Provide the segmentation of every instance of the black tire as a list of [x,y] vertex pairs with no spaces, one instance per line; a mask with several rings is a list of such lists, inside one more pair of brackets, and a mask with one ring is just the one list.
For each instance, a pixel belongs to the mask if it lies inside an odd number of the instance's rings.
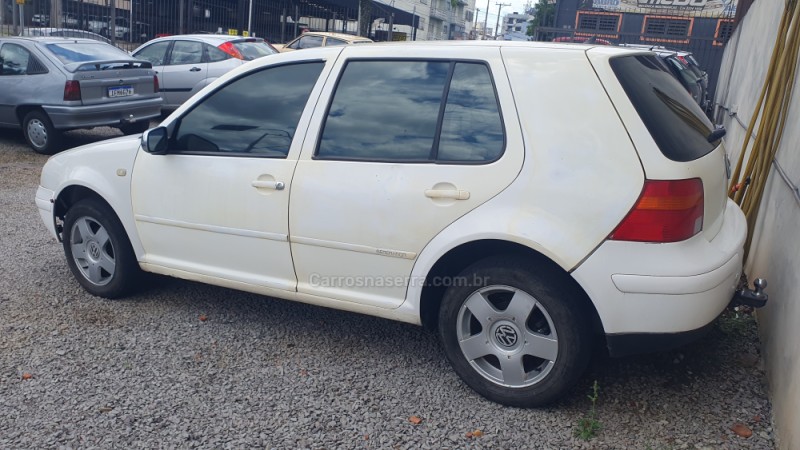
[[40,110],[34,110],[27,113],[23,119],[22,125],[24,137],[33,150],[40,154],[51,155],[60,150],[62,143],[62,135],[60,131],[55,129],[51,121],[45,112]]
[[104,202],[94,199],[84,199],[74,204],[66,213],[63,230],[63,245],[68,265],[78,282],[91,294],[110,299],[122,297],[131,292],[138,284],[141,278],[141,271],[127,235],[120,221],[112,209]]
[[119,127],[123,134],[128,135],[140,134],[149,129],[150,128],[150,124],[149,120],[144,120],[146,121],[141,121],[130,124],[122,125]]
[[[591,325],[585,309],[585,295],[562,273],[538,267],[527,259],[506,256],[487,258],[465,269],[445,293],[439,315],[439,332],[445,352],[453,368],[466,384],[487,399],[505,405],[519,407],[537,407],[553,402],[573,386],[586,369],[591,355]],[[464,352],[470,352],[473,359],[468,359]],[[527,310],[532,298],[534,306]],[[481,308],[491,304],[492,310]]]

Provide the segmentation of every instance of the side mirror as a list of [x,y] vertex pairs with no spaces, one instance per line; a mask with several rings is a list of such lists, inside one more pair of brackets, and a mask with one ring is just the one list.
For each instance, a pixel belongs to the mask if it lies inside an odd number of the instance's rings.
[[167,127],[160,126],[146,131],[142,134],[142,147],[147,152],[154,155],[163,155],[167,153],[168,144]]

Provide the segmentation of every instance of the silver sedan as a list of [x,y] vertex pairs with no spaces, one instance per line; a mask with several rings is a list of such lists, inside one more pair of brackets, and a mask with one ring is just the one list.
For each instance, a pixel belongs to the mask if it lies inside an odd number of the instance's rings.
[[162,100],[158,93],[157,78],[150,62],[137,60],[114,46],[88,39],[29,37],[0,37],[0,127],[21,128],[29,145],[38,153],[51,154],[61,149],[61,132],[72,129],[112,126],[120,128],[126,134],[141,132],[148,128],[150,119],[159,117]]

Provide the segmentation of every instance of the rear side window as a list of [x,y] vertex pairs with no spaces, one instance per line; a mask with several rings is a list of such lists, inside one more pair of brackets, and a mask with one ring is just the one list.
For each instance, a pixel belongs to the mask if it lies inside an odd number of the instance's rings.
[[502,154],[505,142],[501,117],[489,67],[482,63],[442,60],[422,61],[418,60],[392,61],[352,61],[348,63],[339,81],[325,122],[316,157],[324,159],[396,162],[486,163],[498,159]]
[[662,153],[669,159],[680,162],[696,160],[711,152],[719,142],[708,143],[707,137],[713,131],[713,125],[686,90],[654,55],[636,55],[613,58],[610,62],[612,68],[627,95]]
[[269,45],[262,41],[249,42],[234,42],[233,44],[236,49],[241,53],[245,60],[253,60],[258,58],[276,53]]
[[4,44],[0,49],[0,75],[4,76],[13,75],[30,75],[46,73],[47,69],[23,47],[15,44]]

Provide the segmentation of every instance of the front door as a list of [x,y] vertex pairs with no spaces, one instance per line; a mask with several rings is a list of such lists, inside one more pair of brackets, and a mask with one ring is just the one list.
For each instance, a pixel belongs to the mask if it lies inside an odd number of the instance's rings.
[[295,290],[296,282],[288,240],[288,202],[301,139],[294,139],[297,130],[304,134],[311,113],[304,113],[308,98],[319,95],[314,89],[325,62],[280,65],[249,72],[201,100],[187,113],[168,125],[170,134],[168,155],[155,155],[141,152],[136,159],[132,183],[132,199],[137,229],[145,252],[143,262],[156,266],[156,270],[181,276],[181,272],[282,290]]
[[[441,230],[506,188],[519,173],[523,157],[519,127],[498,48],[456,48],[444,59],[436,52],[418,59],[381,58],[377,49],[375,56],[360,54],[364,59],[340,58],[336,66],[342,73],[337,82],[327,85],[322,95],[329,108],[318,107],[310,128],[323,130],[308,137],[296,171],[290,213],[292,251],[301,293],[389,308],[397,307],[404,301],[408,284],[423,281],[408,279],[418,255]],[[346,47],[341,54],[344,58],[351,52]]]

